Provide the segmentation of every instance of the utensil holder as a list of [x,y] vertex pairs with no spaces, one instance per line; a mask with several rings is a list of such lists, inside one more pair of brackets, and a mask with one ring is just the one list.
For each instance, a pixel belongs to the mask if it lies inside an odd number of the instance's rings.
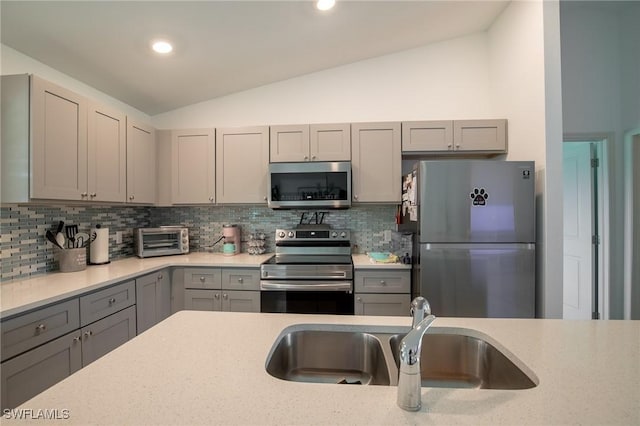
[[87,259],[86,252],[86,248],[71,248],[73,249],[58,250],[59,264],[59,268],[61,272],[74,272],[84,270],[86,269]]

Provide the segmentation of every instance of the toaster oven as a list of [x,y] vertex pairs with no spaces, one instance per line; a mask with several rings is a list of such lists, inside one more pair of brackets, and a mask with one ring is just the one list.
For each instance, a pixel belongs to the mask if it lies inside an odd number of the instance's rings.
[[156,228],[136,228],[134,231],[134,244],[135,254],[141,258],[181,254],[185,254],[189,252],[189,241],[188,228],[177,226],[164,226]]

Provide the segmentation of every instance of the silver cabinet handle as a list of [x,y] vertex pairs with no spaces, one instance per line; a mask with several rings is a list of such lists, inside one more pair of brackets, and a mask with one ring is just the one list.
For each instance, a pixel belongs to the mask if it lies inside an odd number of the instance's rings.
[[73,338],[73,342],[75,343],[80,342],[81,338],[81,336],[77,336]]
[[262,200],[267,201],[267,197],[266,196],[262,198],[264,199]]
[[243,278],[241,277],[239,277],[238,280],[239,283],[243,283]]
[[304,158],[305,162],[306,161],[309,159],[308,156],[305,155]]
[[380,285],[385,286],[386,284],[385,280],[381,280],[380,283]]
[[158,277],[159,280],[163,279],[163,275],[161,273]]
[[134,195],[130,195],[129,198],[129,200],[134,200],[135,196],[134,198]]
[[108,301],[109,305],[111,305],[115,303],[116,301],[116,299],[114,298],[110,298]]
[[82,194],[81,192],[81,197],[84,198],[85,198],[89,195],[88,194],[87,192],[83,192]]
[[354,195],[354,199],[358,200],[356,199],[358,199],[358,195]]
[[362,302],[362,298],[360,297],[358,297],[356,298],[358,302]]
[[456,144],[456,149],[459,149],[460,148],[460,144]]
[[91,336],[93,334],[92,331],[88,330],[90,331],[85,331],[84,334],[85,338],[87,338]]
[[40,333],[46,330],[46,325],[42,323],[36,326],[36,332],[39,333]]
[[316,156],[314,155],[310,158],[313,160],[317,159],[316,158]]
[[219,299],[220,298],[220,294],[219,293],[215,293],[214,296],[215,299]]
[[201,282],[204,282],[205,281],[205,277],[203,276],[201,276],[200,279]]
[[90,196],[92,198],[96,197],[97,195],[97,193],[93,192],[95,193],[91,193]]
[[209,197],[209,201],[212,202],[214,201],[214,197]]
[[225,300],[228,299],[228,294],[224,293],[223,296],[223,297]]

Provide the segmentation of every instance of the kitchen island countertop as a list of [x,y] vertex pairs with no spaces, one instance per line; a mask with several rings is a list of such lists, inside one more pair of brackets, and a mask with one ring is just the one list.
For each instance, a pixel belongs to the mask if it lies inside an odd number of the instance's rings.
[[[406,412],[396,406],[396,386],[357,386],[288,382],[274,378],[265,372],[265,362],[274,341],[286,326],[301,323],[410,326],[409,317],[374,317],[181,311],[177,313],[19,407],[36,412],[40,409],[68,410],[69,418],[60,424],[345,424],[490,424],[494,425],[601,424],[640,424],[640,321],[577,321],[438,318],[433,327],[471,328],[489,336],[534,372],[540,382],[536,388],[523,390],[498,390],[422,388],[423,409],[418,412]],[[24,420],[13,422],[4,418],[2,424],[25,424]]]

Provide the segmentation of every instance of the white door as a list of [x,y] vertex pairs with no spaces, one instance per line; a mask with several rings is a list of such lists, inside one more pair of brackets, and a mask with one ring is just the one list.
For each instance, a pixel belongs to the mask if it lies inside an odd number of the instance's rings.
[[592,249],[593,221],[592,215],[593,209],[591,161],[591,147],[589,143],[563,143],[564,220],[564,249],[563,300],[563,319],[592,319],[593,279],[593,253]]

